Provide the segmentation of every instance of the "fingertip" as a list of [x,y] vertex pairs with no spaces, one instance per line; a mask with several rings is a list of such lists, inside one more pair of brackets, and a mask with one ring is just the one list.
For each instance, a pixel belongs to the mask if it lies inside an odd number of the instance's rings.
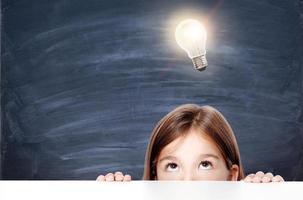
[[269,177],[265,176],[261,179],[262,183],[269,183],[271,179]]
[[124,177],[122,173],[120,174],[121,173],[116,174],[115,172],[115,181],[123,181]]
[[284,179],[279,175],[277,175],[273,177],[272,182],[284,182]]
[[242,180],[247,183],[248,183],[252,182],[252,178],[248,176],[244,179]]
[[274,177],[272,173],[271,172],[267,172],[264,176],[265,176],[271,179]]
[[99,175],[96,180],[97,181],[105,181],[105,176],[103,175]]
[[260,183],[261,182],[261,178],[259,176],[255,176],[252,180],[253,183]]
[[120,171],[116,171],[118,172],[115,172],[114,176],[115,174],[115,176],[119,175],[123,175],[124,174]]
[[114,181],[114,177],[113,173],[108,173],[105,177],[105,181]]
[[128,182],[126,181],[131,181],[131,176],[128,174],[127,173],[124,177],[123,181]]
[[252,178],[256,175],[254,174],[250,174],[245,177],[247,177]]
[[280,182],[284,182],[284,180],[282,176],[278,175],[277,176]]
[[245,182],[247,183],[252,182],[252,180],[255,176],[255,174],[251,174],[247,175],[244,179],[244,183]]
[[259,170],[256,174],[256,176],[262,177],[263,175],[264,177],[264,172],[260,171]]

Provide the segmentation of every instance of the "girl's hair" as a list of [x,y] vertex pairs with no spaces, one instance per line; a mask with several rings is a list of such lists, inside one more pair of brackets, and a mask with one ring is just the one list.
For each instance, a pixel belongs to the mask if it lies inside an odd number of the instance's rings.
[[158,157],[163,148],[179,137],[187,134],[191,128],[200,131],[205,136],[211,139],[215,144],[224,158],[227,168],[230,169],[234,163],[239,166],[239,173],[238,180],[244,179],[244,174],[243,167],[241,162],[239,150],[235,136],[228,122],[220,112],[211,106],[200,106],[193,104],[186,104],[181,106],[180,106],[168,114],[158,122],[152,133],[146,153],[145,158],[145,162],[143,180],[155,180],[157,173],[156,168]]

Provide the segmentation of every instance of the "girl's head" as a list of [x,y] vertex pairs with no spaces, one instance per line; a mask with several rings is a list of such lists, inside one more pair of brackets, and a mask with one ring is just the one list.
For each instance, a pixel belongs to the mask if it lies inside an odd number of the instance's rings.
[[226,120],[220,112],[211,106],[204,106],[200,107],[193,104],[187,104],[179,107],[169,113],[163,118],[160,121],[154,129],[146,152],[143,180],[241,180],[244,176],[243,169],[240,158],[240,155],[236,139],[230,126]]

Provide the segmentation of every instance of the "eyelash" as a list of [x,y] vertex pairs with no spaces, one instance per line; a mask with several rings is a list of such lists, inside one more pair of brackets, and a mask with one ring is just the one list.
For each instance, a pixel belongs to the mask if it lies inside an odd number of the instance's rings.
[[199,166],[201,165],[204,167],[206,166],[203,166],[203,164],[207,164],[208,166],[213,167],[212,163],[209,161],[202,161]]
[[[207,166],[213,167],[213,164],[209,161],[201,161],[199,165],[199,168],[201,164],[204,168],[206,166],[203,166],[203,164],[207,164]],[[174,168],[171,169],[174,169],[179,166],[175,163],[171,162],[172,163],[168,163],[165,167],[165,169],[168,169],[168,167],[172,167],[170,166],[175,165]]]
[[171,162],[172,163],[168,163],[165,167],[165,169],[169,169],[167,168],[171,166],[171,165],[175,165],[177,167],[179,166],[175,163]]

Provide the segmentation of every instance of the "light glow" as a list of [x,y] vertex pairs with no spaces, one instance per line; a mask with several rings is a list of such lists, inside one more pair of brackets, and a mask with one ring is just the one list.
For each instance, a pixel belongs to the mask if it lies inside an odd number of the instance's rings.
[[187,52],[188,56],[192,58],[207,54],[206,53],[205,47],[206,41],[206,39],[207,35],[205,29],[202,24],[198,21],[193,19],[188,19],[179,23],[176,29],[175,36],[177,42],[180,47]]

